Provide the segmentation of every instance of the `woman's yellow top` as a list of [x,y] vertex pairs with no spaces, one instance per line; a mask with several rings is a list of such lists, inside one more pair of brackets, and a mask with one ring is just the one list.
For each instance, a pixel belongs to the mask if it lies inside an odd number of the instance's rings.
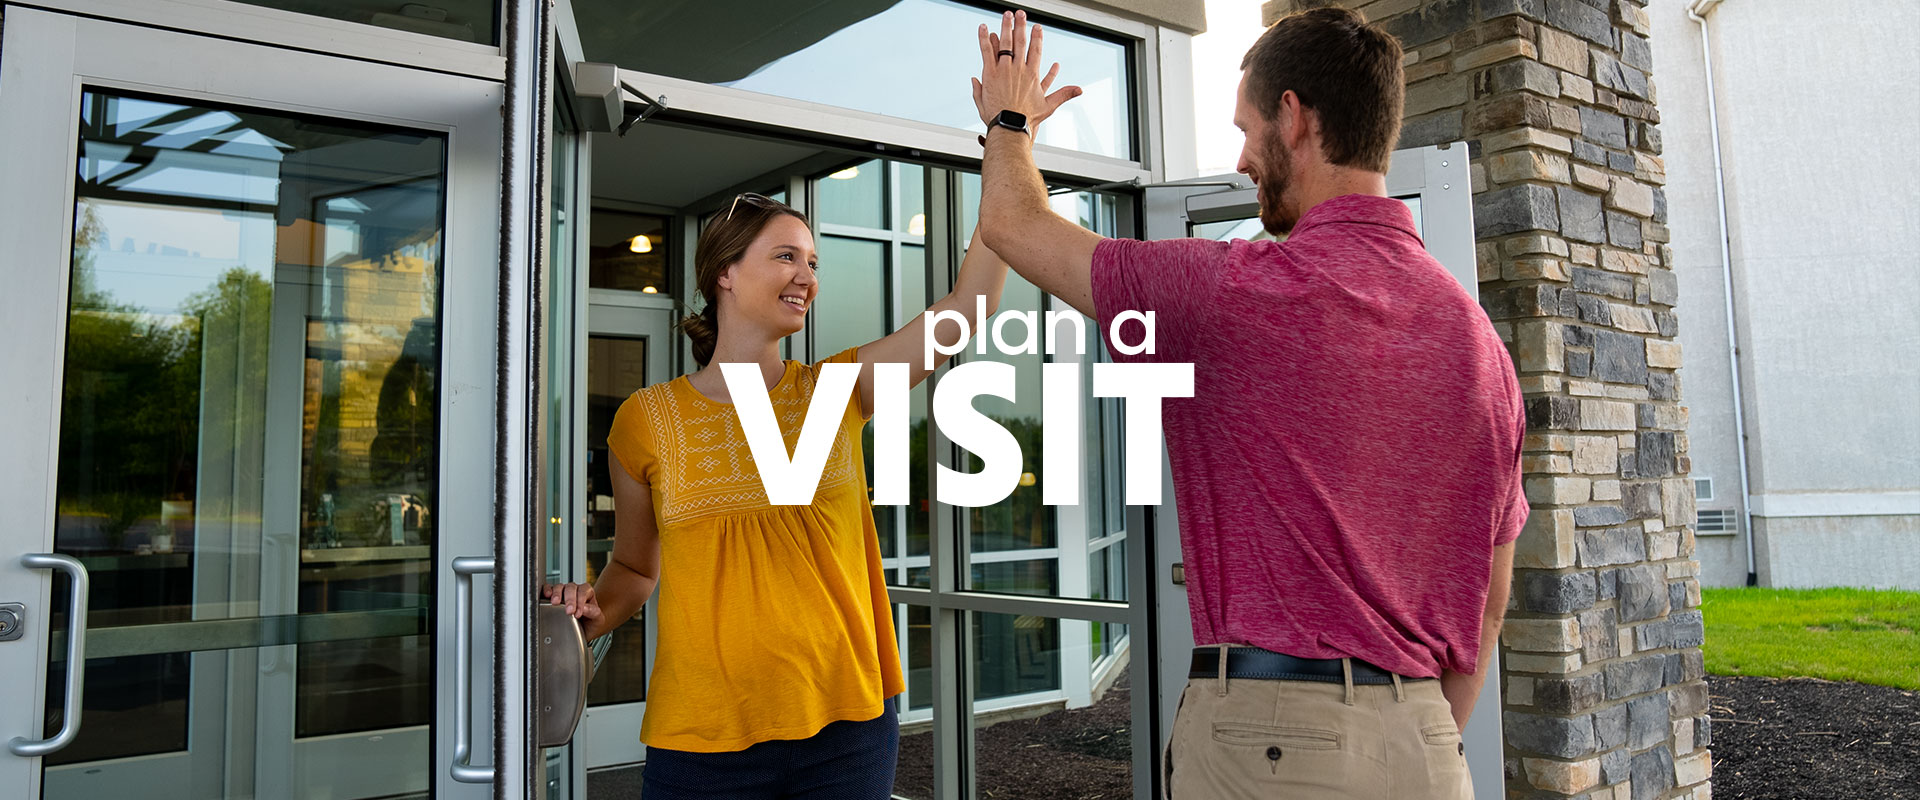
[[[865,422],[856,393],[849,398],[812,506],[771,506],[732,405],[708,400],[684,377],[638,390],[621,405],[607,443],[629,475],[649,487],[663,554],[657,602],[658,642],[640,739],[648,746],[695,752],[736,752],[761,741],[808,738],[833,721],[875,719],[904,684],[864,469],[861,435]],[[796,446],[820,368],[791,360],[769,397],[790,453]],[[821,363],[853,362],[856,350],[849,349]]]

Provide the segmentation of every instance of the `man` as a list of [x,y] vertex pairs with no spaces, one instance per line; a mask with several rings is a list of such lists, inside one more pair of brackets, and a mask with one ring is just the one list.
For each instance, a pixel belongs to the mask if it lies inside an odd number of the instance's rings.
[[1107,241],[1051,213],[1022,123],[1044,118],[1079,90],[1045,91],[1056,71],[1041,75],[1042,33],[1028,33],[1024,14],[1006,15],[997,33],[979,30],[984,72],[973,90],[986,134],[981,222],[983,241],[1025,278],[1103,324],[1127,309],[1155,312],[1158,354],[1114,358],[1194,363],[1195,397],[1168,401],[1164,430],[1172,463],[1196,648],[1165,764],[1175,800],[1251,797],[1470,798],[1461,734],[1483,681],[1507,602],[1513,543],[1527,515],[1518,469],[1524,420],[1511,361],[1482,310],[1423,248],[1409,209],[1385,195],[1385,176],[1402,109],[1402,50],[1394,39],[1346,9],[1319,9],[1284,18],[1263,35],[1243,61],[1235,121],[1247,137],[1238,168],[1257,183],[1261,223],[1286,242]]

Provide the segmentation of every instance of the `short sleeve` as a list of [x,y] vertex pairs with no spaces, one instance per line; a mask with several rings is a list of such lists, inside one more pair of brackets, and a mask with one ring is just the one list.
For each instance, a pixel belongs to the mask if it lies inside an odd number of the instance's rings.
[[[1107,238],[1096,246],[1091,267],[1092,290],[1102,332],[1111,331],[1114,318],[1124,311],[1153,312],[1156,352],[1133,355],[1122,354],[1108,341],[1110,351],[1116,361],[1190,361],[1190,346],[1198,338],[1207,306],[1217,289],[1230,252],[1230,244],[1202,239],[1147,241]],[[1119,332],[1123,339],[1137,343],[1143,334],[1139,323],[1130,323]]]
[[627,398],[618,409],[609,431],[607,442],[610,451],[622,468],[641,485],[651,487],[654,462],[654,449],[643,401],[638,392]]
[[835,354],[812,366],[817,373],[820,366],[830,363],[855,363],[857,359],[858,347],[852,347]]
[[1514,542],[1520,535],[1530,514],[1530,505],[1523,492],[1523,471],[1520,464],[1526,432],[1525,418],[1516,382],[1512,381],[1512,369],[1509,365],[1506,373],[1509,381],[1507,391],[1511,401],[1509,425],[1515,442],[1510,472],[1511,478],[1502,507],[1503,511],[1501,524],[1495,533],[1494,546],[1500,546]]
[[[813,385],[818,386],[818,380],[823,366],[827,364],[848,363],[857,363],[858,346],[837,353],[807,368],[813,373]],[[850,393],[847,407],[849,416],[843,423],[864,422],[867,417],[860,404],[860,395],[856,384],[855,391]]]

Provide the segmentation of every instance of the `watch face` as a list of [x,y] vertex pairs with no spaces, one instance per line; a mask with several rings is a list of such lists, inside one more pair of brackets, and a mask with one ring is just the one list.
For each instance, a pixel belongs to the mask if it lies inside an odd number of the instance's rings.
[[1027,124],[1027,116],[1022,113],[1010,110],[1001,110],[997,116],[995,122],[1000,125],[1011,128],[1024,129]]

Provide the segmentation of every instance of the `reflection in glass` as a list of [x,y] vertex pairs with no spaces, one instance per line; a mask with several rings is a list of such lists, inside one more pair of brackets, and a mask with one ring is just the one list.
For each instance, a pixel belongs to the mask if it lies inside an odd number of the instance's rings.
[[911,164],[897,164],[896,168],[898,175],[897,203],[899,210],[894,229],[915,236],[925,236],[927,228],[925,209],[925,167]]
[[[972,360],[1005,362],[1015,367],[1015,400],[983,394],[974,401],[974,408],[1010,432],[1019,443],[1023,460],[1021,480],[1005,500],[992,505],[968,509],[972,550],[975,554],[1006,550],[1051,548],[1057,546],[1057,521],[1054,508],[1043,504],[1041,483],[1042,427],[1041,366],[1046,357],[1041,354],[1006,354],[991,346],[985,356],[971,355]],[[1044,312],[1043,292],[1020,276],[1009,273],[1002,296],[999,312]],[[1042,594],[1057,593],[1057,583],[1008,586],[1001,591],[1029,591]],[[981,468],[978,459],[970,454],[962,471],[975,472]],[[1079,475],[1061,477],[1078,482]]]
[[[443,135],[89,91],[83,95],[62,406],[55,547],[87,564],[93,578],[89,631],[87,722],[75,745],[48,759],[48,794],[59,796],[58,766],[145,753],[174,753],[218,777],[227,719],[258,753],[286,752],[300,737],[425,725],[432,718],[432,640],[427,636],[437,509],[438,325],[446,149]],[[424,789],[428,754],[425,733],[389,742],[420,764],[385,788],[395,792]],[[235,617],[260,619],[239,640],[207,625]],[[229,692],[223,677],[231,669],[260,673],[246,691]],[[58,725],[60,693],[49,693],[49,730]]]
[[[1092,675],[1089,700],[1039,706],[1046,712],[1036,717],[1031,706],[999,711],[1003,704],[977,702],[973,718],[975,737],[973,774],[979,797],[1068,797],[1098,800],[1126,800],[1133,797],[1133,744],[1130,683],[1123,664],[1109,662],[1111,666]],[[1059,689],[1057,666],[1064,663],[1080,668],[1089,662],[1077,646],[1062,647],[1057,635],[1062,628],[1089,624],[1027,616],[972,613],[973,626],[981,646],[976,665],[978,700]]]
[[809,314],[814,338],[813,351],[818,359],[876,340],[888,331],[888,273],[887,246],[881,242],[828,235],[819,236],[818,293]]
[[[905,553],[909,556],[925,556],[929,554],[931,495],[926,465],[929,436],[928,410],[930,406],[929,384],[923,382],[912,390],[909,401],[910,443],[909,462],[909,504],[897,511],[905,519]],[[933,300],[928,295],[928,279],[925,247],[920,245],[901,245],[901,266],[898,272],[902,286],[901,294],[904,314],[912,314],[924,309]],[[903,175],[920,172],[921,168],[903,169]]]
[[908,662],[908,693],[895,699],[901,714],[900,738],[895,771],[894,797],[912,800],[934,800],[933,782],[934,764],[933,729],[935,718],[944,713],[931,705],[930,610],[924,607],[896,606],[896,618],[910,621],[910,630],[919,632],[910,638],[912,644],[902,653]]
[[[545,416],[544,473],[546,514],[549,518],[544,556],[546,561],[543,579],[548,584],[563,582],[568,578],[568,566],[579,558],[572,545],[582,521],[574,518],[576,493],[575,420],[573,415],[576,354],[576,303],[563,301],[543,303],[546,314]],[[547,297],[556,299],[577,297],[579,274],[574,238],[580,223],[574,197],[578,152],[571,119],[563,104],[551,110],[552,129],[547,272]]]
[[1061,620],[1036,616],[969,612],[975,658],[974,685],[976,701],[1061,689]]
[[668,266],[668,217],[599,208],[591,211],[588,260],[589,288],[672,295],[675,289]]
[[887,225],[885,186],[887,182],[888,163],[875,160],[849,166],[827,174],[815,182],[818,211],[815,216],[818,223],[845,225],[873,229],[884,229]]
[[[612,490],[611,470],[620,468],[611,458],[606,440],[619,406],[634,392],[646,385],[648,340],[608,336],[590,336],[587,345],[586,511],[586,583],[595,582],[608,562],[615,537],[615,506]],[[589,686],[589,704],[596,705],[644,701],[648,672],[644,606],[636,616],[610,633],[612,644]]]
[[[980,54],[972,32],[981,24],[999,25],[999,9],[989,10],[946,0],[830,0],[802,4],[765,0],[724,3],[633,3],[622,0],[574,0],[587,60],[609,62],[640,71],[975,131],[983,125],[963,93],[970,77],[979,75]],[[1131,161],[1133,154],[1131,81],[1127,46],[1060,27],[1049,19],[1035,19],[1045,27],[1045,58],[1063,64],[1059,83],[1080,85],[1086,91],[1039,128],[1039,143]],[[748,31],[778,31],[780,35],[747,35]]]
[[1194,224],[1191,228],[1193,237],[1217,241],[1245,240],[1250,241],[1284,241],[1284,236],[1278,237],[1265,231],[1259,219],[1257,217],[1244,219]]
[[330,0],[238,0],[246,3],[457,40],[490,45],[498,45],[497,34],[499,0],[434,0],[430,3],[395,3]]
[[[1016,371],[1016,401],[981,397],[975,405],[1010,431],[1020,443],[1024,462],[1021,484],[1000,504],[968,510],[973,563],[1003,560],[1005,551],[1036,550],[1049,558],[1059,558],[1057,547],[1083,539],[1091,550],[1125,546],[1125,517],[1119,483],[1123,474],[1119,400],[1092,397],[1090,364],[1107,360],[1098,324],[1083,318],[1085,336],[1080,357],[1084,474],[1065,477],[1081,483],[1081,502],[1075,507],[1058,509],[1042,504],[1042,491],[1047,477],[1040,470],[1043,419],[1041,393],[1042,364],[1051,361],[1073,361],[1074,344],[1062,342],[1055,355],[1003,354],[993,347],[984,359],[1014,364]],[[1083,578],[1077,564],[1042,570],[1025,560],[1025,572],[971,570],[969,577],[977,581],[992,575],[994,589],[975,583],[968,588],[994,591],[1125,600],[1123,586],[1104,580],[1097,585],[1090,575]],[[1063,192],[1049,198],[1055,213],[1108,237],[1119,233],[1119,203],[1110,195],[1085,192]],[[1068,310],[1016,275],[1009,275],[1000,308],[1005,311],[1034,311],[1043,322],[1046,310]],[[978,174],[960,173],[960,234],[969,236],[976,223],[981,184]],[[1021,325],[1010,326],[1009,335],[1018,343]],[[979,464],[968,456],[973,469]]]
[[971,567],[971,581],[968,588],[979,591],[1013,594],[1046,595],[1054,594],[1058,584],[1060,562],[1055,558],[982,562],[977,555]]

